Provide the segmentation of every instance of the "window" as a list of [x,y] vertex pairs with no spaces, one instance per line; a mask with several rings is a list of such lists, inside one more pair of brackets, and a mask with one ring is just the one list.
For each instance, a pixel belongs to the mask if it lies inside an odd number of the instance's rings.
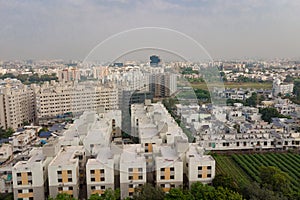
[[28,180],[28,184],[32,184],[32,180]]
[[73,190],[73,187],[71,186],[67,189],[72,190]]
[[33,191],[33,189],[29,189],[29,193],[32,193]]
[[34,198],[33,197],[29,197],[29,200],[34,200]]
[[174,179],[174,175],[172,175],[171,174],[170,179]]
[[22,185],[22,181],[17,181],[17,185]]
[[138,179],[141,180],[143,179],[143,176],[138,176]]
[[32,176],[32,172],[28,172],[28,176]]
[[92,174],[95,174],[95,170],[90,170],[91,175]]
[[165,184],[161,184],[161,187],[164,188],[165,186]]
[[207,169],[210,170],[211,170],[211,166],[207,166]]
[[104,169],[102,169],[101,168],[100,173],[104,173]]
[[207,177],[210,178],[211,178],[211,174],[207,174]]
[[62,174],[62,171],[57,171],[58,176],[59,175]]
[[68,182],[72,182],[72,178],[68,178]]
[[133,179],[133,176],[128,176],[128,179],[131,180]]
[[91,178],[91,182],[95,182],[95,178]]
[[170,184],[171,189],[172,188],[175,188],[175,184]]
[[143,171],[143,168],[138,168],[138,171],[141,172]]
[[17,173],[17,177],[21,177],[21,173]]
[[161,171],[164,172],[165,170],[165,168],[161,168]]
[[69,174],[72,174],[72,170],[67,170],[68,175]]
[[174,167],[172,167],[171,166],[170,171],[174,171]]
[[62,182],[62,179],[60,178],[59,177],[58,182]]
[[105,181],[105,178],[103,177],[102,176],[100,180],[102,181]]
[[129,184],[129,188],[133,188],[133,184]]
[[95,186],[91,186],[91,190],[95,190],[97,188]]
[[62,191],[64,189],[62,187],[58,187],[58,191]]
[[202,166],[198,166],[198,170],[202,170]]
[[162,176],[159,178],[164,179],[165,179],[165,176]]
[[105,186],[101,186],[101,189],[104,190],[105,190]]
[[129,168],[128,170],[129,172],[133,172],[133,168]]
[[133,194],[133,192],[129,192],[129,196],[132,196]]
[[18,193],[22,193],[22,190],[18,190]]
[[198,178],[202,178],[202,174],[198,174]]

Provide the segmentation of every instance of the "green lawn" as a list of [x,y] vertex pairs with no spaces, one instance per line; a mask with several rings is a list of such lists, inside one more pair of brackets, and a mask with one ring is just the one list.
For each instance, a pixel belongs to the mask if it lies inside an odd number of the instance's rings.
[[[267,82],[267,83],[249,82],[242,83],[232,82],[225,82],[224,85],[225,88],[241,88],[245,89],[249,88],[256,89],[271,89],[272,87],[272,83]],[[191,84],[192,87],[195,88],[199,89],[208,90],[207,87],[206,83],[198,83],[194,84]]]

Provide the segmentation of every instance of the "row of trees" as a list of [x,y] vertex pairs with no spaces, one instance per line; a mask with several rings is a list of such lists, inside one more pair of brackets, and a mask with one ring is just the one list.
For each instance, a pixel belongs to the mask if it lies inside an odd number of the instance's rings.
[[[172,200],[176,199],[181,200],[196,200],[200,199],[211,200],[222,200],[226,199],[237,200],[243,200],[242,195],[228,188],[225,188],[221,186],[215,187],[207,185],[203,185],[202,183],[199,182],[192,184],[190,189],[174,188],[170,189],[169,193],[165,193],[160,187],[154,186],[150,184],[146,184],[141,187],[135,189],[133,197],[127,197],[126,200],[131,200],[129,199],[138,200],[144,200],[148,199],[159,200]],[[104,192],[104,194],[100,196],[96,194],[90,196],[89,200],[116,200],[120,198],[120,190],[114,190],[109,189]],[[55,198],[48,198],[51,200],[75,200],[75,199],[66,194],[60,194]]]
[[10,73],[5,73],[7,74],[0,75],[0,79],[11,78],[15,78],[21,81],[22,83],[27,84],[36,83],[40,83],[46,81],[57,80],[56,74],[54,73],[50,75],[46,74],[40,76],[36,73],[32,74],[33,75],[25,74],[20,74],[16,76],[14,74]]

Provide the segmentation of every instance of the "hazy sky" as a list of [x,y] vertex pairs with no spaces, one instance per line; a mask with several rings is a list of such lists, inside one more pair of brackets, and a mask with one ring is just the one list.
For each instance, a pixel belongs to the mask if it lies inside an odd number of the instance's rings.
[[97,44],[113,34],[129,29],[146,26],[150,26],[170,28],[184,33],[192,37],[202,44],[213,58],[230,58],[257,57],[261,58],[290,57],[300,57],[300,1],[296,0],[194,0],[176,0],[172,1],[154,0],[142,0],[138,1],[128,0],[95,0],[91,1],[81,0],[0,0],[0,59],[4,60],[11,59],[50,59],[54,58],[82,60]]

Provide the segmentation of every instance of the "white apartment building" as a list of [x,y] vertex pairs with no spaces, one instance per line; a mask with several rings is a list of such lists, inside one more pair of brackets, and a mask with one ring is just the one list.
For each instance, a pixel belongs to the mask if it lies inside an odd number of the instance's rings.
[[87,198],[88,198],[93,194],[97,194],[101,196],[104,192],[105,190],[110,188],[114,190],[114,179],[115,175],[114,170],[115,172],[114,163],[114,158],[115,156],[109,147],[100,147],[102,148],[98,148],[98,153],[96,157],[97,158],[93,158],[89,159],[86,165],[86,174],[87,194]]
[[16,151],[20,151],[22,152],[27,150],[29,146],[28,146],[35,138],[36,140],[36,131],[33,129],[25,129],[25,130],[21,132],[17,132],[13,134],[13,142],[12,140],[13,149],[14,153]]
[[189,187],[194,183],[197,182],[201,182],[207,184],[207,183],[211,183],[215,176],[215,160],[209,155],[204,155],[204,149],[195,144],[191,144],[189,145],[189,149],[186,153],[185,156],[186,163],[184,167],[188,179]]
[[28,86],[21,83],[21,81],[14,79],[6,79],[4,80],[0,80],[0,125],[5,129],[10,128],[16,129],[22,126],[24,122],[30,122],[28,123],[34,122],[35,118],[35,104],[34,93],[32,89]]
[[0,148],[0,163],[1,163],[7,160],[11,157],[13,152],[12,151],[13,149],[11,144],[2,144],[2,146]]
[[102,109],[109,110],[117,109],[118,105],[118,91],[116,87],[109,85],[102,85],[96,82],[88,82],[78,83],[74,82],[64,83],[59,83],[52,81],[51,83],[47,82],[41,86],[35,87],[35,91],[37,108],[37,118],[50,118],[65,114],[66,113],[71,112],[75,115],[79,115],[86,111],[97,111]]
[[50,197],[56,197],[60,193],[65,193],[70,195],[75,198],[78,198],[80,190],[80,185],[84,183],[82,181],[83,177],[82,177],[85,173],[84,169],[85,157],[84,146],[67,146],[61,148],[61,149],[56,156],[50,163],[48,167],[49,189]]
[[157,155],[155,155],[155,164],[156,184],[163,189],[164,192],[169,192],[170,189],[176,187],[183,186],[183,161],[181,158],[180,152],[177,152],[177,149],[173,148],[169,145],[162,145],[157,147],[158,149]]
[[294,85],[293,83],[284,83],[279,79],[278,78],[273,81],[273,91],[272,91],[274,96],[278,96],[280,94],[282,95],[291,94],[293,93],[293,89]]
[[15,164],[12,169],[13,185],[14,199],[20,199],[43,200],[48,192],[48,188],[45,188],[47,181],[47,167],[52,158],[50,157],[46,157],[43,153],[42,148],[34,149],[30,152],[30,159],[27,161],[20,161]]
[[121,199],[122,199],[129,196],[129,197],[133,195],[134,193],[135,188],[139,187],[146,183],[146,161],[145,157],[140,153],[142,153],[142,149],[140,144],[135,144],[133,145],[128,145],[124,146],[122,154],[121,154],[119,163],[120,167],[120,179]]

